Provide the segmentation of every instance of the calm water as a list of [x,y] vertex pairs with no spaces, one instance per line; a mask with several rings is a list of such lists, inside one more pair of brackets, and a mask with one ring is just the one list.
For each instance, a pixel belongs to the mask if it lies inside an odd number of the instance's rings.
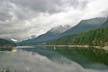
[[[83,55],[85,51],[84,49],[78,50],[80,49],[74,48],[24,48],[26,49],[21,50],[23,49],[17,49],[19,50],[15,53],[9,52],[4,51],[6,52],[0,52],[0,68],[8,68],[12,71],[10,72],[108,72],[108,67],[103,63],[99,62],[101,63],[93,62],[95,61],[91,60],[87,57],[86,57]],[[86,51],[88,54],[88,56],[91,54]],[[95,56],[97,57],[96,54]]]

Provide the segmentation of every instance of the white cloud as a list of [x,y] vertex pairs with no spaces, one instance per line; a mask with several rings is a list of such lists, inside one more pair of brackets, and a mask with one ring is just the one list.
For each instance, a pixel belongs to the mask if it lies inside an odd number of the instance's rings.
[[60,1],[56,0],[0,0],[1,1],[0,6],[0,37],[5,38],[14,38],[20,40],[27,38],[28,38],[33,35],[37,35],[37,36],[46,32],[52,28],[59,25],[69,25],[73,26],[77,24],[80,20],[85,19],[93,18],[95,17],[106,16],[104,15],[108,14],[108,0],[58,0]]
[[108,1],[108,0],[94,0],[90,2],[85,9],[83,13],[84,13],[83,17],[84,19],[96,17],[103,16],[104,15],[103,12],[106,11],[108,12],[108,3],[107,5]]

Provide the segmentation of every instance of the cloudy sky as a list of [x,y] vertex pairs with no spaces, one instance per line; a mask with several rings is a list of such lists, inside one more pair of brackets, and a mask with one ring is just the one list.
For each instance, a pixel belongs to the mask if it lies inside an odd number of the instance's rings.
[[107,16],[108,12],[108,0],[0,0],[0,38],[13,38],[19,40],[27,39],[28,38],[33,35],[35,35],[37,36],[46,32],[52,28],[57,26],[61,25],[65,26],[66,25],[74,26],[75,25],[80,21],[84,19],[87,19],[96,17],[100,17]]

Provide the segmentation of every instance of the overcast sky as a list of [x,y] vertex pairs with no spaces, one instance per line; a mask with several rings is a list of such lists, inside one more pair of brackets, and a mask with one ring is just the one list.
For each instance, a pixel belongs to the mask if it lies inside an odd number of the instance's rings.
[[28,38],[33,35],[37,35],[37,36],[46,32],[52,28],[56,26],[63,25],[63,26],[66,25],[74,26],[75,25],[80,21],[84,19],[87,19],[96,17],[100,17],[107,16],[108,12],[108,0],[0,0],[0,38],[13,38],[18,40],[22,40]]

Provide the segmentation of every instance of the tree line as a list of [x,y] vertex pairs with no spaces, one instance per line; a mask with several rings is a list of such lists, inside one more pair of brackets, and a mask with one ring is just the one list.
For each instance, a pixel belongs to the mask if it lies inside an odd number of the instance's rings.
[[87,31],[89,32],[83,32],[79,34],[74,35],[70,35],[59,38],[59,39],[47,42],[47,44],[64,45],[62,44],[67,45],[84,45],[97,46],[107,46],[108,44],[108,27],[103,27],[98,29]]

